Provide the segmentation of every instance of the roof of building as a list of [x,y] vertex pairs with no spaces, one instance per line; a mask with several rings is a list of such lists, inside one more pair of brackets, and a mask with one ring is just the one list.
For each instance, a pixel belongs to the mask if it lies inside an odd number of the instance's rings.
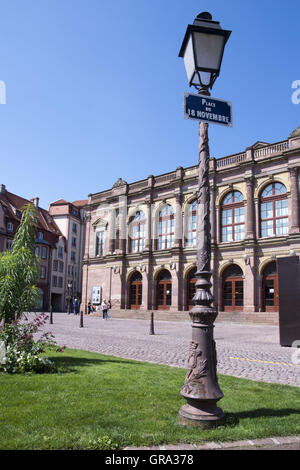
[[[5,190],[0,193],[0,202],[4,210],[5,216],[20,222],[20,215],[16,212],[18,211],[22,212],[25,205],[29,203],[33,204],[32,202],[22,197],[10,192],[5,189]],[[51,216],[48,211],[40,207],[36,207],[37,217],[37,227],[48,231],[58,236],[62,235],[57,225]]]
[[85,206],[88,202],[88,200],[75,200],[77,201],[73,201],[71,204],[77,207],[81,207]]
[[65,204],[69,204],[68,201],[67,201],[63,199],[58,199],[60,200],[55,201],[49,205],[56,205]]

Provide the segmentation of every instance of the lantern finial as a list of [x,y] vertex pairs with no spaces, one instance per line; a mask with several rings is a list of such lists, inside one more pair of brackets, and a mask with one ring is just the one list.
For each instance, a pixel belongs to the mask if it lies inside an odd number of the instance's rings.
[[197,15],[197,19],[213,20],[212,19],[212,15],[208,12],[203,12]]

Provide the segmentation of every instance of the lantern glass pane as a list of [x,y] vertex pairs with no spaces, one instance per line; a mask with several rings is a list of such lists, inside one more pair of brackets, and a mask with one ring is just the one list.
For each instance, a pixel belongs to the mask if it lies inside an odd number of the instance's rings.
[[212,76],[211,72],[199,72],[200,74],[202,85],[206,85],[208,86],[210,84],[211,80],[211,74]]
[[199,69],[203,68],[207,68],[212,70],[218,72],[220,68],[222,55],[224,46],[224,42],[225,38],[221,35],[210,34],[197,32],[193,33],[195,48],[195,53],[196,67]]
[[188,81],[189,82],[190,82],[195,71],[195,64],[193,51],[192,36],[190,36],[188,43],[185,50],[184,57],[184,63],[187,75]]

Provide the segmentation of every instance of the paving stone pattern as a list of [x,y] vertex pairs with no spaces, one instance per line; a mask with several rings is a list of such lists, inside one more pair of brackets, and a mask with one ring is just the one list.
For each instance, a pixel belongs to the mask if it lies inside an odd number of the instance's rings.
[[[136,360],[185,368],[191,339],[191,322],[182,322],[154,321],[154,335],[150,335],[150,322],[146,320],[140,320],[113,318],[105,321],[100,317],[84,315],[83,320],[84,327],[80,329],[80,316],[66,313],[53,313],[53,324],[47,324],[44,329],[53,333],[58,344],[62,346],[79,349]],[[260,381],[296,386],[300,386],[300,351],[295,348],[281,347],[279,343],[279,327],[271,325],[244,324],[233,322],[216,322],[214,333],[217,349],[218,373]],[[294,364],[292,355],[298,352],[298,364]]]

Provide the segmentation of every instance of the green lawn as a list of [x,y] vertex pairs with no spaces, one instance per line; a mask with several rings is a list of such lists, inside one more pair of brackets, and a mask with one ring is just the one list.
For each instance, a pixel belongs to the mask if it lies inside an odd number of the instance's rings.
[[257,382],[220,375],[218,380],[225,397],[219,402],[225,414],[224,423],[215,429],[205,430],[183,427],[178,424],[178,411],[185,402],[179,393],[187,372],[183,369],[150,364],[75,350],[66,349],[64,353],[49,353],[59,366],[60,373],[43,375],[18,375],[0,374],[0,449],[86,449],[119,448],[130,445],[141,446],[183,442],[194,443],[211,440],[218,441],[247,439],[300,434],[300,405],[299,388]]

